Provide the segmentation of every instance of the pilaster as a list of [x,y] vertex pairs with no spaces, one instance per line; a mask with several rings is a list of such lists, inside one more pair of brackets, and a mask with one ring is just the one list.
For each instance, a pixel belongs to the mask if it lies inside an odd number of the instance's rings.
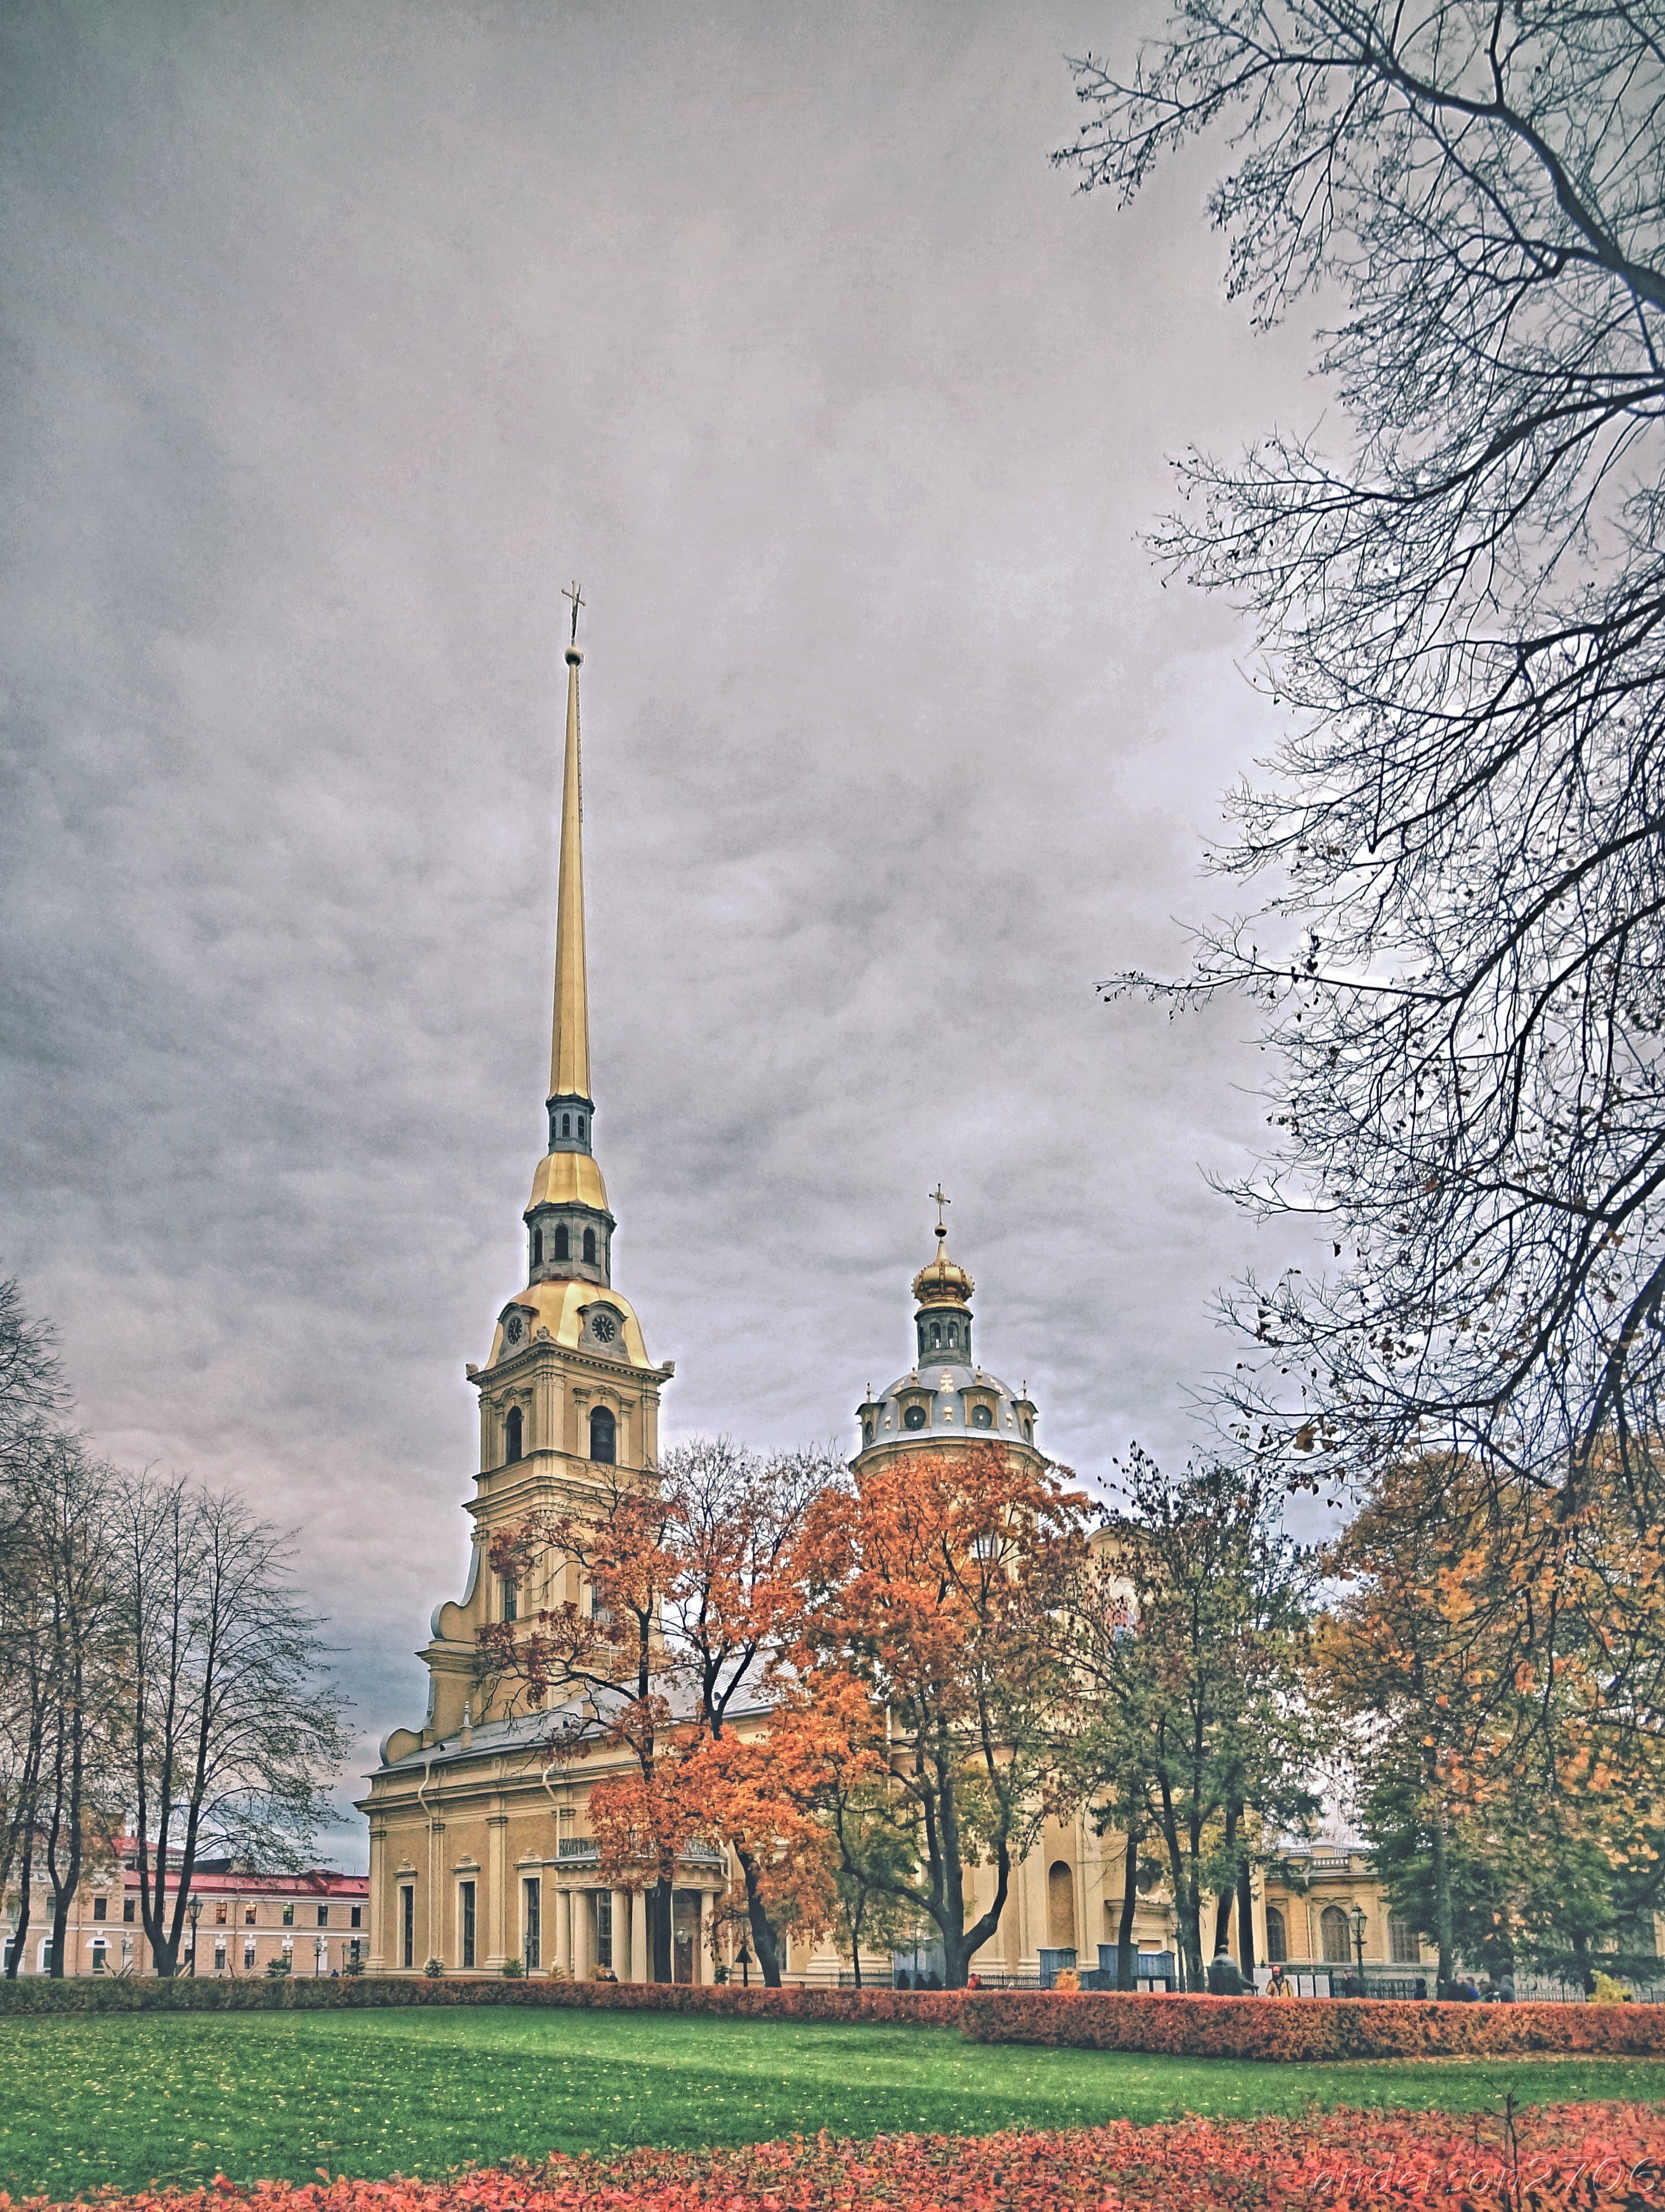
[[516,1954],[519,1946],[510,1948],[511,1922],[507,1858],[508,1816],[501,1809],[501,1799],[493,1801],[498,1808],[487,1815],[487,1863],[481,1871],[486,1876],[489,1940],[484,1963],[487,1971],[500,1972],[506,1961]]

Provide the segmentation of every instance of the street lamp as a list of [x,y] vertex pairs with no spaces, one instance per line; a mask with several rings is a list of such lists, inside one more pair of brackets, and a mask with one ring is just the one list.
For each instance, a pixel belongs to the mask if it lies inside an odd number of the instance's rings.
[[743,1988],[749,1988],[749,1967],[750,1961],[750,1954],[744,1936],[736,1959],[741,1968]]
[[194,1897],[188,1903],[187,1911],[191,1929],[190,1960],[190,1977],[195,1978],[197,1972],[197,1927],[202,1908],[200,1900]]
[[1364,1933],[1367,1922],[1367,1917],[1361,1906],[1355,1902],[1351,1911],[1355,1950],[1359,1976],[1362,1984],[1364,1964]]

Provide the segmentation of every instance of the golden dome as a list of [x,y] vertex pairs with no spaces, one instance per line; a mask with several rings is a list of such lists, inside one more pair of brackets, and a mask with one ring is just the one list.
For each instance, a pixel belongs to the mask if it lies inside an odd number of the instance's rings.
[[[579,1279],[544,1280],[530,1285],[507,1304],[499,1318],[488,1363],[488,1368],[536,1343],[540,1329],[564,1348],[604,1352],[639,1368],[651,1365],[632,1303],[610,1287]],[[605,1308],[615,1320],[615,1332],[599,1336],[594,1328],[590,1310]],[[510,1334],[511,1318],[517,1325]]]
[[[937,1255],[915,1276],[912,1287],[915,1300],[921,1306],[960,1306],[968,1304],[975,1289],[975,1282],[967,1271],[947,1255],[945,1243],[939,1241]],[[946,1230],[940,1228],[935,1232],[940,1240],[945,1238]]]
[[605,1183],[599,1165],[592,1154],[573,1151],[550,1152],[538,1165],[526,1212],[542,1205],[578,1204],[605,1213],[609,1211]]

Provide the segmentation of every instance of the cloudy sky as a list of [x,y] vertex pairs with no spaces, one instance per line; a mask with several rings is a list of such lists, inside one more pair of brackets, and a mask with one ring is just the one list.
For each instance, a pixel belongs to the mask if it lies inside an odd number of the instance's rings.
[[678,1376],[665,1405],[673,1431],[726,1429],[759,1443],[854,1436],[851,1408],[908,1362],[908,1278],[931,1249],[928,1188],[945,1179],[955,1249],[977,1276],[981,1357],[1041,1403],[1045,1443],[1089,1477],[1134,1439],[1182,1457],[1189,1390],[1235,1353],[1210,1312],[1222,1279],[1303,1255],[1246,1222],[1206,1182],[1251,1156],[1264,1072],[1243,1007],[1183,1019],[1093,994],[1114,969],[1183,966],[1183,923],[1218,901],[1199,866],[1225,785],[1270,745],[1273,715],[1237,672],[1249,642],[1232,612],[1157,575],[1137,537],[1170,498],[1169,456],[1316,418],[1302,331],[1257,336],[1222,295],[1205,150],[1125,214],[1048,164],[1076,127],[1067,54],[1127,52],[1155,0],[15,0],[0,23],[3,785],[0,796],[0,1265],[59,1326],[82,1418],[111,1454],[234,1484],[298,1536],[297,1565],[337,1643],[366,1743],[420,1714],[427,1613],[459,1583],[476,1434],[464,1369],[516,1287],[547,1066],[562,584],[583,579],[587,857],[598,1146],[619,1222],[616,1276]]

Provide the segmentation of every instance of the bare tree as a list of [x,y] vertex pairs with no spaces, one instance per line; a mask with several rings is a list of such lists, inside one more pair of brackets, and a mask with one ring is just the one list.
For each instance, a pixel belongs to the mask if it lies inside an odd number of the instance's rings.
[[94,1459],[80,1437],[59,1434],[48,1439],[32,1486],[28,1515],[34,1531],[45,1637],[45,1686],[49,1698],[38,1821],[52,1906],[51,1973],[65,1974],[68,1921],[89,1857],[104,1857],[122,1827],[118,1751],[127,1714],[126,1625],[111,1556],[121,1486],[114,1470]]
[[1265,1349],[1230,1393],[1246,1432],[1359,1470],[1409,1446],[1481,1454],[1577,1504],[1595,1456],[1615,1441],[1640,1528],[1656,1523],[1665,1310],[1665,1140],[1660,1036],[1665,1020],[1665,567],[1660,421],[1665,404],[1665,12],[1655,0],[1188,0],[1125,76],[1091,59],[1076,65],[1088,121],[1066,161],[1127,198],[1193,133],[1223,130],[1232,157],[1211,204],[1230,246],[1231,287],[1268,324],[1306,292],[1343,307],[1316,364],[1338,407],[1325,437],[1273,434],[1235,465],[1190,456],[1186,510],[1155,541],[1171,563],[1249,610],[1266,651],[1266,679],[1294,720],[1265,787],[1237,791],[1224,874],[1272,881],[1255,912],[1205,934],[1185,997],[1244,988],[1261,997],[1279,1066],[1269,1158],[1240,1194],[1256,1210],[1328,1215],[1339,1268],[1237,1293],[1230,1304]]
[[15,1279],[0,1282],[0,1902],[16,1899],[16,1913],[7,1951],[6,1972],[13,1977],[19,1972],[31,1916],[42,1778],[50,1756],[52,1712],[52,1591],[40,1553],[39,1521],[34,1508],[38,1476],[50,1457],[54,1442],[49,1423],[66,1397],[51,1324],[27,1315]]
[[339,1698],[326,1677],[316,1620],[302,1609],[289,1578],[289,1543],[238,1501],[178,1480],[136,1482],[126,1495],[118,1534],[119,1569],[131,1651],[125,1778],[137,1846],[141,1921],[159,1974],[177,1972],[196,1864],[209,1846],[295,1865],[326,1808],[325,1791],[347,1749]]

